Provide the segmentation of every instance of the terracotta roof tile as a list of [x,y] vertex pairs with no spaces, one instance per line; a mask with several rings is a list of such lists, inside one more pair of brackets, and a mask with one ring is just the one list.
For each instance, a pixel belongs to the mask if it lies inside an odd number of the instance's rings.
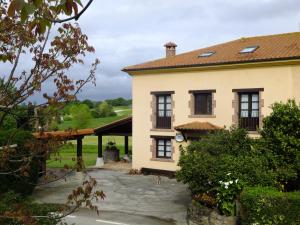
[[[166,58],[156,60],[124,68],[123,71],[127,72],[134,71],[157,69],[175,68],[182,67],[205,66],[214,65],[231,64],[262,61],[271,61],[291,59],[300,59],[300,32],[294,32],[296,33],[291,33],[263,36],[244,38],[224,43],[201,49],[189,52]],[[241,54],[240,51],[245,48],[252,46],[259,46],[253,53],[247,53]],[[207,52],[214,52],[216,53],[208,57],[199,57],[199,55]]]
[[184,131],[210,131],[223,129],[221,127],[214,125],[208,122],[201,122],[195,121],[197,122],[193,122],[181,125],[175,127],[174,126],[175,130]]

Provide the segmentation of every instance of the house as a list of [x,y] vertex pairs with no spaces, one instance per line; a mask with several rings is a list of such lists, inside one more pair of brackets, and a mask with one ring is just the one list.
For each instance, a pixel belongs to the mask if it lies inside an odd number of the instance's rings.
[[271,113],[270,107],[272,103],[289,99],[300,101],[300,32],[283,34],[244,38],[181,54],[176,55],[176,44],[170,42],[165,45],[167,57],[156,60],[124,68],[123,70],[132,76],[133,118],[133,168],[144,168],[173,171],[178,169],[177,163],[180,155],[179,146],[186,144],[182,140],[182,136],[188,139],[195,138],[209,131],[219,129],[225,126],[228,128],[233,125],[247,129],[251,135],[257,135],[257,129],[261,127],[263,118]]

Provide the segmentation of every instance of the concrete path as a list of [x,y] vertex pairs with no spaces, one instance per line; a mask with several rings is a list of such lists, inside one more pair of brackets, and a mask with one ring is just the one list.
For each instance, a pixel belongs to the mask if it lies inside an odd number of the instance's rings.
[[[89,175],[96,179],[98,183],[98,188],[103,190],[107,196],[105,200],[98,203],[97,204],[101,212],[99,217],[93,212],[83,209],[67,218],[68,222],[87,225],[92,224],[107,225],[105,224],[126,225],[186,225],[186,210],[187,206],[190,201],[190,195],[185,185],[179,183],[174,179],[170,179],[165,177],[161,177],[161,184],[157,184],[156,176],[129,175],[125,172],[106,170],[89,171]],[[35,199],[40,202],[57,203],[64,203],[68,193],[82,182],[83,177],[74,175],[68,178],[67,182],[59,181],[43,187],[37,188],[34,194]]]

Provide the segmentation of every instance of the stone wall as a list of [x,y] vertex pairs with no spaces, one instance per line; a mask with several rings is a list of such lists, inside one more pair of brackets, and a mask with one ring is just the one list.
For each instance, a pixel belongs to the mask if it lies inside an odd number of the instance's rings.
[[188,209],[188,224],[191,225],[237,225],[237,218],[235,217],[229,217],[220,215],[215,209],[210,209],[203,206],[199,206],[194,204],[191,204]]

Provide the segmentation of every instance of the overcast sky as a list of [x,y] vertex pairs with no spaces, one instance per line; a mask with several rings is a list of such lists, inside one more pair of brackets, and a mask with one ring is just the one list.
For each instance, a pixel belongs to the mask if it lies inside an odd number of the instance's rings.
[[[79,99],[89,98],[95,100],[100,100],[108,98],[122,97],[131,98],[131,78],[120,70],[126,66],[139,63],[158,58],[164,57],[165,53],[163,45],[170,40],[178,45],[176,52],[180,53],[235,39],[242,37],[300,31],[300,0],[294,0],[177,0],[95,0],[90,7],[79,20],[80,27],[89,36],[89,42],[96,48],[96,55],[87,58],[91,62],[93,57],[97,57],[102,61],[97,71],[97,86],[88,86],[80,93]],[[82,74],[84,70],[76,69],[73,75]]]

